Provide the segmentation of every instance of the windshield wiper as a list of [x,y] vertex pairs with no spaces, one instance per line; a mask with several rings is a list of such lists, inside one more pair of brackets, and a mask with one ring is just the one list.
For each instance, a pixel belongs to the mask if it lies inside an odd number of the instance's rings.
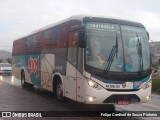
[[140,74],[143,74],[143,63],[142,50],[142,44],[138,35],[139,34],[136,35],[138,40],[137,45],[137,52],[139,56],[139,60],[140,66],[139,65],[140,69],[139,67],[140,71]]
[[107,64],[104,70],[104,74],[105,73],[109,71],[111,66],[114,59],[115,54],[116,55],[116,59],[117,59],[118,53],[118,36],[116,32],[116,42],[114,46],[113,46],[108,58],[107,62],[109,63]]

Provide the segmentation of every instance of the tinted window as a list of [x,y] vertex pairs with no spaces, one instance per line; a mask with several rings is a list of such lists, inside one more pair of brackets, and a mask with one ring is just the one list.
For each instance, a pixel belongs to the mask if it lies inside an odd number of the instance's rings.
[[26,49],[35,48],[41,47],[40,46],[40,38],[37,33],[36,35],[30,36],[27,38],[26,47]]
[[77,58],[76,60],[77,56],[77,51],[78,43],[79,33],[78,35],[79,32],[78,31],[74,31],[69,33],[69,37],[68,52],[68,61],[75,66],[76,66],[77,62]]
[[55,28],[53,30],[53,39],[54,43],[58,44],[61,39],[61,28],[59,27]]
[[61,39],[61,28],[59,27],[55,27],[57,28],[53,28],[45,31],[44,34],[44,44],[59,44],[59,42]]
[[51,43],[49,42],[53,43],[53,30],[51,29],[47,30],[44,32],[44,37],[45,43]]

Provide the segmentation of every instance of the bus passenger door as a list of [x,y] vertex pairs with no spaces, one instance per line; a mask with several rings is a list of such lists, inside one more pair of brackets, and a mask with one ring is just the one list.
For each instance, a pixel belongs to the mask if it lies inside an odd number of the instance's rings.
[[76,100],[76,95],[77,91],[76,87],[77,81],[77,68],[76,70],[77,62],[77,57],[78,47],[79,31],[77,30],[73,30],[75,31],[70,31],[69,34],[68,46],[67,61],[66,76],[67,77],[65,81],[65,93],[64,93],[66,97],[70,98],[74,100]]

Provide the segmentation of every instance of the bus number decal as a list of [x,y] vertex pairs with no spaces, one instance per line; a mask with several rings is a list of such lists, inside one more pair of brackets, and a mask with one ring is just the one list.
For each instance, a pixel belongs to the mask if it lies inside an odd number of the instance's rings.
[[55,70],[61,71],[63,68],[62,66],[57,66],[56,65]]
[[144,83],[140,81],[141,82],[135,82],[133,83],[134,87],[134,88],[138,88]]
[[35,58],[31,58],[31,56],[28,61],[29,72],[32,73],[36,73],[37,78],[39,76],[38,72],[39,68],[39,57]]
[[134,82],[134,86],[137,87],[139,87],[144,83],[140,82]]

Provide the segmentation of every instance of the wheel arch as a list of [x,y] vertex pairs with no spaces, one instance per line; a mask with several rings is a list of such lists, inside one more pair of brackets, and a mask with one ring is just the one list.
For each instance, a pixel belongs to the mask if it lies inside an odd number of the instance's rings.
[[[57,81],[61,81],[63,85],[63,91],[64,89],[64,83],[62,75],[59,73],[55,73],[54,75],[53,73],[52,84],[52,91],[55,92],[57,83],[59,82]],[[64,93],[63,92],[63,94],[64,94]]]

